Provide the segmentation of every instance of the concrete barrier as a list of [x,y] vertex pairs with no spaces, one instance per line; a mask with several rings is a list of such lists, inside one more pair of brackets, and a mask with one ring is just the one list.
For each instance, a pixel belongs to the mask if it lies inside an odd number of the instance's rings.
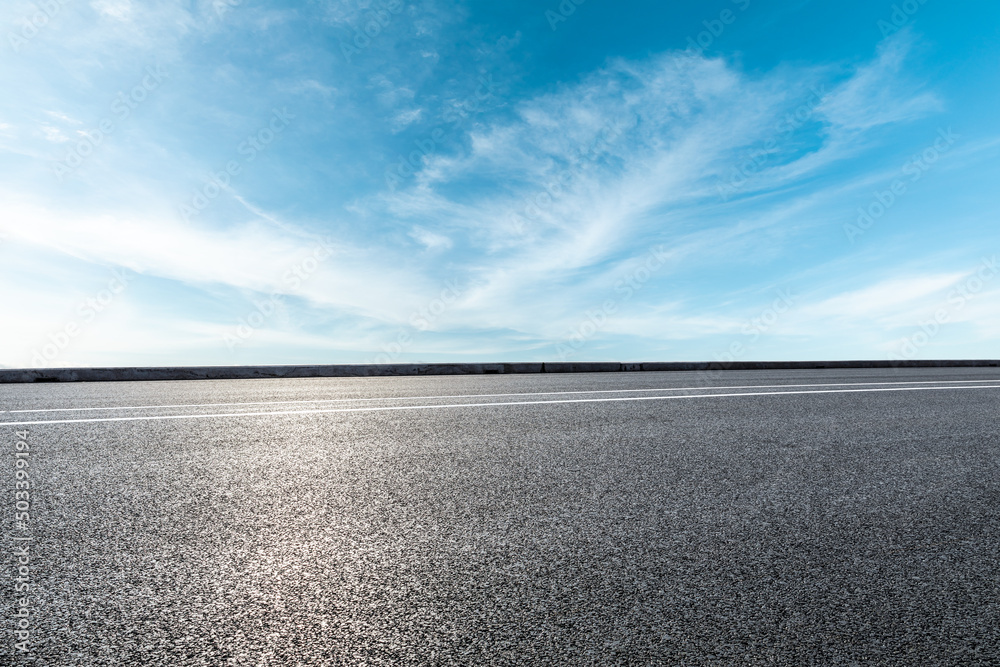
[[544,362],[542,373],[568,373],[591,372],[618,372],[622,370],[622,363],[618,362]]
[[761,370],[880,368],[999,367],[999,360],[914,360],[908,361],[860,360],[856,361],[830,361],[642,362],[576,362],[387,364],[377,365],[369,364],[244,366],[87,368],[0,369],[0,383],[131,381],[334,377],[359,377],[552,373]]

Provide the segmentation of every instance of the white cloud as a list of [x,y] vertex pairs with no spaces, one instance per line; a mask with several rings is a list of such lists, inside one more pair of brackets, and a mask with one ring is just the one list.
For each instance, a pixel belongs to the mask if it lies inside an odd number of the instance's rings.
[[449,238],[421,227],[414,227],[410,232],[410,236],[414,239],[428,250],[433,251],[450,249],[453,244]]
[[412,89],[404,85],[398,85],[382,74],[375,74],[370,79],[371,86],[377,91],[376,96],[379,102],[387,108],[394,109],[401,104],[408,103],[413,100],[415,93]]
[[127,21],[131,18],[133,6],[131,0],[97,0],[91,3],[91,7],[101,15],[110,18],[121,21]]
[[71,117],[64,113],[53,111],[48,110],[43,113],[49,116],[56,119],[68,124],[75,125],[79,125],[82,123],[80,121]]
[[418,108],[406,109],[402,110],[396,114],[392,121],[392,128],[393,132],[397,133],[403,130],[410,125],[420,120],[424,110]]
[[845,319],[869,322],[876,321],[887,325],[911,321],[913,311],[926,304],[929,297],[940,294],[963,277],[963,273],[941,273],[889,279],[864,288],[848,292],[823,300],[799,310],[797,315],[813,321],[828,319]]
[[321,306],[338,308],[382,321],[401,321],[411,312],[411,305],[432,293],[437,285],[400,267],[387,256],[334,243],[328,247],[333,255],[315,264],[317,268],[302,278],[301,270],[321,247],[320,243],[252,224],[225,230],[209,230],[166,219],[56,213],[28,205],[7,204],[0,230],[15,241],[62,253],[93,263],[126,267],[136,272],[194,284],[219,284],[267,293],[297,294]]
[[69,141],[69,138],[58,128],[46,125],[43,125],[39,128],[42,132],[46,141],[57,143],[61,143]]

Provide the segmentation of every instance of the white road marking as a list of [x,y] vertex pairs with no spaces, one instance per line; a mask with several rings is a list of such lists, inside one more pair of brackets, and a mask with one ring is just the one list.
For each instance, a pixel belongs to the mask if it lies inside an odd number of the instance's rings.
[[1000,389],[999,385],[872,388],[860,389],[814,390],[780,392],[740,392],[736,393],[663,396],[640,396],[630,397],[550,400],[546,401],[526,401],[405,406],[388,406],[257,412],[231,413],[211,413],[191,415],[162,415],[30,421],[14,422],[0,422],[0,426],[20,426],[56,424],[191,419],[321,414],[462,408],[557,404],[668,400],[749,396],[889,392],[943,390]]
[[910,381],[849,383],[779,384],[768,385],[675,387],[659,388],[561,391],[460,395],[377,397],[367,397],[336,399],[325,399],[197,404],[181,404],[129,406],[82,407],[9,410],[0,412],[10,414],[60,412],[162,409],[209,407],[335,403],[358,401],[421,400],[455,399],[466,398],[489,398],[525,396],[568,395],[610,393],[620,393],[699,390],[706,391],[742,389],[859,386],[868,386],[928,384],[963,384],[996,382],[996,379],[986,380],[942,381]]

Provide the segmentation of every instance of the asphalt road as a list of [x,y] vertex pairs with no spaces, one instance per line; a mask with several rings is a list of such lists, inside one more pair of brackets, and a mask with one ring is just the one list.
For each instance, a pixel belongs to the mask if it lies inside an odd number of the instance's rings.
[[[14,649],[13,621],[6,624],[0,664],[71,665],[160,665],[515,664],[1000,665],[1000,371],[985,368],[371,378],[79,384],[0,385],[0,475],[5,497],[2,613],[16,622],[16,551],[27,543],[34,596],[26,655]],[[28,441],[27,473],[31,485],[29,519],[15,524],[16,444]]]

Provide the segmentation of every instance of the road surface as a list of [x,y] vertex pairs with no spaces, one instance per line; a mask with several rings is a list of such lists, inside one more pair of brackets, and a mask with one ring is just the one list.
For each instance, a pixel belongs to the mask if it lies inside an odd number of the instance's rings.
[[[0,385],[6,554],[25,553],[33,593],[24,654],[16,649],[18,556],[9,555],[1,579],[6,627],[1,664],[74,665],[607,664],[888,665],[1000,663],[1000,378],[997,368],[458,376],[178,382]],[[15,523],[17,470],[31,483],[28,516]]]

